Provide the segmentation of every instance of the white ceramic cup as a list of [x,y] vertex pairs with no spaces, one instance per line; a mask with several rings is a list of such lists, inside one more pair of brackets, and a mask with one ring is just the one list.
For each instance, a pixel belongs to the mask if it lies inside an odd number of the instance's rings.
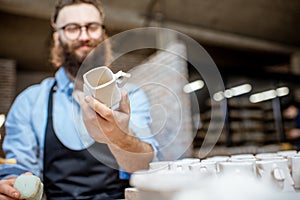
[[254,166],[253,162],[221,162],[219,163],[220,173],[222,175],[226,174],[235,175],[244,175],[254,177],[256,177],[256,173],[254,171]]
[[169,163],[173,161],[157,161],[155,162],[150,162],[149,165],[149,170],[169,170]]
[[170,170],[181,171],[188,171],[190,170],[189,165],[193,164],[194,163],[200,163],[200,159],[198,158],[185,158],[183,159],[174,161],[169,163],[169,166]]
[[256,154],[255,156],[257,160],[279,160],[284,159],[284,157],[280,155],[279,155],[276,153],[258,153],[260,154]]
[[83,75],[84,84],[83,91],[84,89],[84,94],[87,95],[92,96],[109,107],[111,107],[117,104],[121,100],[121,96],[120,87],[122,87],[130,76],[130,74],[120,71],[115,74],[107,67],[106,66],[102,66],[93,69],[87,72]]
[[288,156],[292,156],[297,155],[297,151],[295,150],[287,150],[283,151],[278,151],[277,154],[279,155],[287,158]]
[[205,162],[193,163],[189,165],[190,170],[193,172],[198,172],[203,174],[207,174],[209,177],[213,178],[217,178],[217,173],[216,162],[210,161],[212,162]]
[[218,173],[220,172],[219,165],[220,162],[226,162],[231,158],[228,156],[212,156],[214,157],[209,157],[204,160],[201,161],[205,162],[209,162],[211,161],[216,162],[217,173]]
[[275,186],[281,190],[287,192],[294,191],[294,182],[291,176],[288,166],[288,160],[286,159],[278,159],[270,160],[272,159],[268,160],[261,160],[256,162],[256,164],[260,177],[261,175],[261,180],[271,184]]
[[236,155],[231,155],[230,160],[244,160],[245,159],[246,160],[251,159],[255,159],[255,156],[252,154],[234,154]]
[[294,186],[296,189],[300,189],[300,155],[295,155],[297,156],[292,157],[292,177],[294,181]]
[[236,158],[238,157],[232,157],[230,158],[230,162],[241,162],[239,163],[247,162],[251,162],[253,166],[253,171],[255,176],[257,176],[256,164],[256,160],[254,156],[252,157],[254,158],[247,157],[249,158],[244,157],[246,158],[240,158],[242,157]]
[[282,156],[288,160],[288,165],[291,172],[292,170],[292,157],[296,155],[297,155],[297,151],[295,150],[287,150],[283,151],[280,151],[276,153],[280,156]]

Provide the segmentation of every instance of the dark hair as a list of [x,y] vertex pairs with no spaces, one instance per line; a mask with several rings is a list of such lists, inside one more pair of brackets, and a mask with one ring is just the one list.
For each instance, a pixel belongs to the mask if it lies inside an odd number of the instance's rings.
[[55,9],[52,16],[51,20],[52,24],[56,23],[57,18],[60,11],[63,7],[71,5],[83,3],[90,4],[96,7],[96,8],[99,12],[102,19],[104,19],[104,14],[102,4],[100,1],[101,0],[58,0],[57,5],[56,3]]

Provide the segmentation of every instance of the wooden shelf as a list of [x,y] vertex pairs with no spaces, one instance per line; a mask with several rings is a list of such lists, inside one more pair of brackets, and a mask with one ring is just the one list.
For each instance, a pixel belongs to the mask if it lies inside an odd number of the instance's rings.
[[[240,98],[236,98],[228,99],[227,103],[228,117],[227,121],[228,123],[226,127],[225,124],[219,139],[217,145],[237,145],[252,144],[261,145],[273,143],[278,143],[278,135],[276,131],[276,125],[274,117],[273,109],[273,105],[271,101],[253,104],[254,103],[249,102],[248,98],[242,97]],[[203,125],[201,129],[195,138],[197,144],[199,145],[206,136],[208,127],[211,119],[211,111],[209,110],[200,115],[201,121]],[[214,108],[220,105],[218,104],[211,102],[207,102]],[[211,132],[217,131],[212,124]],[[215,123],[219,126],[218,119],[213,119]],[[218,118],[221,119],[222,115]],[[292,122],[289,122],[290,125]]]

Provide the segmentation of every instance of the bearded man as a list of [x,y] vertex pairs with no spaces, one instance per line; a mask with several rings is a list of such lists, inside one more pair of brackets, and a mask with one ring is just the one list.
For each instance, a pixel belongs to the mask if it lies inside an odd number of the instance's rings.
[[[155,157],[157,145],[151,136],[149,104],[145,95],[142,91],[131,85],[127,86],[128,92],[123,92],[119,107],[113,110],[90,96],[85,96],[80,91],[78,97],[74,95],[78,88],[74,84],[77,78],[82,79],[80,72],[82,65],[89,54],[102,42],[107,39],[104,27],[104,15],[101,4],[98,0],[60,0],[57,4],[52,19],[52,25],[54,29],[53,38],[53,46],[51,52],[51,61],[57,69],[55,77],[45,79],[39,84],[31,86],[21,93],[16,99],[11,108],[6,121],[6,134],[3,146],[7,159],[16,159],[17,163],[13,165],[1,165],[0,178],[0,199],[19,199],[21,193],[13,187],[16,177],[24,173],[29,172],[41,178],[44,184],[45,194],[48,200],[55,199],[117,199],[124,198],[124,188],[128,186],[129,174],[137,170],[147,169],[149,164]],[[100,49],[101,55],[97,51],[97,64],[109,65],[111,61],[111,52],[109,42],[105,42]]]

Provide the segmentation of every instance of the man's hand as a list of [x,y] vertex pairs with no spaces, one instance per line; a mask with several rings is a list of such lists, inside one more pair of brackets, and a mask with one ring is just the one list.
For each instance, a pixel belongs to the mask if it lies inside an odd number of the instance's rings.
[[16,177],[12,178],[6,179],[3,180],[0,180],[0,200],[6,200],[19,199],[20,195],[20,192],[13,187],[14,183],[16,179]]
[[151,145],[147,143],[140,141],[131,131],[129,127],[130,111],[130,104],[127,92],[122,92],[122,97],[119,108],[116,110],[112,110],[97,100],[91,97],[87,97],[79,96],[79,100],[82,110],[83,119],[86,127],[90,135],[95,141],[107,144],[118,163],[124,170],[131,173],[138,170],[148,169],[148,165],[152,160],[154,155],[154,151]]
[[126,134],[130,134],[130,130],[128,126],[130,117],[130,104],[128,98],[127,92],[122,92],[122,97],[119,108],[115,110],[112,110],[105,105],[100,102],[92,97],[88,96],[83,99],[82,95],[79,99],[82,110],[84,123],[91,137],[97,142],[109,144],[113,143],[114,144],[121,140]]

